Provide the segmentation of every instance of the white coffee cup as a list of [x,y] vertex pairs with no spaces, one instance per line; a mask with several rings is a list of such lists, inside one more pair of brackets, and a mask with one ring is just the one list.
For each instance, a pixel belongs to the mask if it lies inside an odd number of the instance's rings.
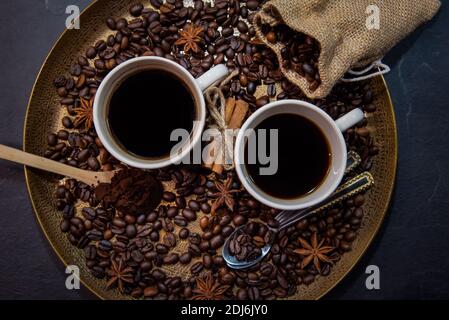
[[[169,166],[170,164],[178,162],[189,154],[196,144],[200,142],[205,123],[206,115],[206,109],[203,91],[219,80],[225,77],[229,72],[225,65],[217,65],[196,79],[185,69],[178,64],[170,60],[159,57],[137,57],[129,60],[121,64],[112,70],[103,80],[97,91],[93,107],[93,112],[94,124],[99,138],[109,153],[117,159],[130,166],[143,169],[155,169]],[[162,70],[172,74],[183,83],[190,92],[193,98],[196,110],[195,111],[196,118],[190,135],[190,139],[183,145],[178,146],[179,152],[172,152],[170,156],[163,158],[151,159],[141,158],[125,150],[119,146],[118,141],[114,137],[108,125],[108,112],[110,100],[113,94],[123,81],[129,78],[130,76],[144,70]],[[148,98],[151,99],[151,88],[148,88]],[[152,137],[148,137],[148,143],[151,143]]]
[[[249,117],[240,130],[236,138],[235,155],[236,171],[245,189],[255,198],[259,201],[271,207],[286,210],[296,210],[306,208],[319,203],[327,198],[336,190],[342,179],[345,171],[347,159],[347,150],[344,138],[341,133],[363,120],[365,116],[361,109],[355,109],[344,116],[335,121],[325,112],[321,109],[314,105],[303,101],[295,100],[281,100],[269,104],[261,108]],[[304,196],[292,199],[285,199],[274,197],[261,190],[253,181],[249,175],[244,164],[245,154],[245,146],[248,139],[247,130],[254,130],[263,120],[277,114],[296,114],[306,118],[316,124],[321,130],[325,136],[330,146],[331,156],[330,168],[327,175],[321,184],[312,192]],[[294,148],[294,141],[292,141],[292,148]]]

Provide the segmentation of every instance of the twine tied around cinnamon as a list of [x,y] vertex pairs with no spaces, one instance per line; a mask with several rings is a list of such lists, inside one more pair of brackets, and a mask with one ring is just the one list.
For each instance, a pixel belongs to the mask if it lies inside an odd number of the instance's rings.
[[[216,157],[219,158],[218,163],[222,165],[225,170],[232,170],[234,167],[234,163],[232,158],[233,152],[233,136],[229,137],[229,129],[235,129],[233,128],[229,128],[226,117],[226,99],[223,93],[222,88],[231,81],[234,77],[238,75],[238,70],[235,70],[230,74],[217,86],[211,86],[204,94],[207,108],[214,124],[209,127],[209,129],[216,129],[220,133],[214,136],[214,141],[218,141],[218,147],[216,144],[213,150]],[[219,152],[224,148],[224,152]],[[212,162],[217,162],[216,160]]]

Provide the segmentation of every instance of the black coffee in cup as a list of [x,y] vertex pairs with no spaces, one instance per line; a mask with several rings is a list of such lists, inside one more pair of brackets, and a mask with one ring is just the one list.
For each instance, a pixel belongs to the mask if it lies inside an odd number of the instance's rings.
[[[268,138],[270,129],[278,129],[278,152],[277,156],[278,168],[274,175],[260,175],[260,169],[267,166],[260,163],[259,157],[249,157],[248,153],[249,151],[248,142],[245,147],[245,164],[246,170],[254,184],[267,194],[277,198],[288,199],[293,199],[305,196],[318,188],[325,179],[329,171],[331,160],[331,151],[329,143],[323,132],[314,122],[300,115],[299,114],[277,114],[267,118],[257,125],[255,129],[256,135],[259,129],[266,129]],[[267,139],[267,150],[270,150],[270,145],[271,141]],[[256,159],[255,163],[247,163],[250,158]]]
[[194,98],[188,88],[173,74],[159,70],[145,70],[131,75],[122,82],[114,91],[109,102],[108,119],[109,128],[119,145],[126,151],[143,158],[163,158],[168,156],[178,141],[171,141],[170,136],[174,129],[183,129],[191,132],[196,115]]

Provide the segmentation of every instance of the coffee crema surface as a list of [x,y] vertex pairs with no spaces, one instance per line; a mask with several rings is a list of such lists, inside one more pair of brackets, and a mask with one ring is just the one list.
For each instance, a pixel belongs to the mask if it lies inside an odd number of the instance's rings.
[[108,119],[109,128],[119,144],[127,151],[144,158],[161,158],[169,156],[172,149],[179,141],[170,141],[170,134],[176,129],[183,129],[191,132],[195,118],[195,105],[193,96],[181,81],[173,74],[159,70],[145,70],[130,76],[121,83],[112,95],[109,106]]
[[[245,167],[250,177],[254,184],[267,194],[274,197],[284,199],[293,199],[302,197],[311,193],[319,187],[327,176],[331,162],[331,149],[326,137],[319,127],[312,121],[300,115],[284,113],[286,114],[277,114],[267,118],[257,125],[255,129],[256,133],[261,129],[267,129],[267,137],[270,137],[269,130],[274,129],[278,129],[278,150],[277,157],[278,167],[276,172],[272,175],[260,175],[260,169],[267,166],[260,163],[259,157],[252,157],[258,159],[253,163],[248,163],[249,155],[248,142],[245,147]],[[270,139],[267,139],[267,146],[266,150],[270,150]]]

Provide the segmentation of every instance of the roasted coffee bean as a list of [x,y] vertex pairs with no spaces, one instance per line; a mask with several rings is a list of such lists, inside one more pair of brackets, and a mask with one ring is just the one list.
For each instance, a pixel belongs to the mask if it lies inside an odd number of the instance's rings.
[[354,201],[354,205],[357,207],[361,207],[364,203],[365,199],[363,195],[359,194],[360,195],[355,196]]
[[68,191],[64,186],[58,186],[57,191],[56,189],[56,194],[57,198],[65,198]]
[[234,232],[234,228],[230,226],[226,226],[222,228],[222,234],[224,237],[228,237],[229,236]]
[[187,252],[183,254],[179,257],[179,261],[183,264],[187,264],[190,263],[191,259],[192,259],[190,254],[191,253]]
[[47,137],[47,142],[49,146],[55,146],[57,144],[58,140],[58,138],[56,134],[49,134]]
[[171,202],[175,201],[176,197],[174,193],[167,191],[165,191],[162,196],[165,201]]
[[157,220],[158,216],[158,214],[157,213],[153,211],[154,212],[152,212],[148,215],[146,220],[149,222],[155,222]]
[[194,211],[189,208],[186,208],[182,210],[182,216],[189,221],[195,221],[197,217],[195,211]]
[[193,210],[194,211],[199,211],[200,209],[200,205],[197,201],[193,200],[190,200],[188,203],[189,208]]
[[187,220],[182,216],[179,216],[179,215],[174,218],[174,222],[177,226],[182,227],[186,227],[188,224]]
[[144,6],[142,4],[138,3],[131,7],[129,11],[132,16],[136,17],[140,16],[144,8]]
[[220,225],[216,225],[214,226],[213,226],[212,230],[212,234],[215,235],[221,234],[222,230],[221,226]]
[[164,254],[168,253],[168,249],[166,245],[162,244],[157,244],[156,247],[156,252],[160,254]]
[[203,262],[197,262],[192,265],[190,270],[192,274],[196,275],[200,273],[204,268],[203,264],[201,263]]
[[260,293],[258,288],[256,287],[249,287],[248,290],[248,296],[250,300],[259,300],[260,298]]
[[246,87],[248,84],[248,79],[246,75],[242,73],[239,78],[239,79],[241,86]]
[[107,18],[106,23],[109,29],[114,30],[118,29],[116,27],[116,23],[114,19],[112,18]]
[[62,220],[61,225],[60,223],[60,227],[61,231],[65,233],[69,231],[70,229],[70,222],[67,220]]
[[174,234],[172,233],[168,233],[164,236],[163,240],[164,244],[169,247],[175,247],[177,242],[176,243],[176,238]]
[[205,192],[205,188],[202,186],[197,186],[199,187],[195,187],[193,191],[194,194],[200,196],[204,194]]
[[180,229],[179,233],[179,237],[182,239],[186,239],[188,238],[190,233],[188,229],[187,228],[184,228]]
[[256,100],[256,106],[259,108],[269,103],[270,101],[268,96],[264,96],[260,97],[260,98]]
[[[233,28],[229,27],[225,27],[227,28],[223,28],[222,33],[223,37],[228,37],[232,35],[233,35],[234,31]],[[219,50],[219,52],[223,52],[225,50]]]
[[235,216],[234,216],[233,220],[233,224],[236,226],[240,226],[246,223],[247,219],[242,215],[237,215]]
[[89,159],[91,154],[89,149],[83,149],[85,150],[81,150],[76,157],[76,160],[80,162],[84,162],[88,160]]
[[213,262],[215,266],[220,267],[224,266],[225,264],[224,258],[222,256],[216,255],[217,256],[213,256]]
[[213,235],[212,231],[208,231],[210,230],[206,231],[202,234],[202,238],[205,240],[209,240],[213,238],[214,234]]
[[216,235],[210,240],[210,244],[211,248],[215,250],[221,247],[224,243],[224,239],[222,235]]
[[182,209],[186,207],[186,201],[184,197],[176,197],[175,202],[178,208]]
[[190,243],[193,244],[194,244],[198,245],[201,241],[201,236],[199,234],[195,233],[190,233],[189,240]]
[[123,219],[119,218],[115,218],[112,222],[113,225],[119,228],[123,228],[126,227],[126,223]]
[[159,241],[160,237],[159,232],[157,231],[152,231],[149,236],[152,241],[154,242]]
[[306,285],[310,285],[315,279],[315,278],[312,274],[308,274],[304,277],[303,278],[303,283]]
[[224,226],[228,225],[231,221],[232,219],[230,215],[225,215],[221,217],[219,221],[220,226],[224,227]]
[[252,10],[256,10],[259,6],[259,1],[255,0],[249,0],[246,5],[248,9]]
[[339,247],[340,249],[346,252],[351,250],[351,244],[348,242],[344,240],[342,240],[341,242],[340,240]]
[[137,230],[134,224],[130,224],[126,226],[126,230],[125,231],[126,235],[130,238],[134,238],[136,236],[137,232]]
[[203,216],[200,220],[200,225],[201,229],[205,230],[209,225],[209,218],[207,216]]
[[312,66],[307,63],[303,63],[302,66],[302,70],[306,73],[310,75],[314,75],[315,72]]
[[99,242],[99,248],[104,251],[110,251],[112,249],[112,245],[111,242],[110,242],[106,240],[103,240]]
[[163,257],[163,263],[168,265],[172,265],[177,263],[179,260],[179,255],[176,253],[171,253]]
[[146,287],[144,290],[144,296],[149,298],[153,298],[154,297],[158,294],[159,290],[158,290],[157,286],[149,286],[151,287]]
[[363,209],[359,207],[357,208],[353,211],[353,216],[360,219],[364,216]]
[[91,260],[95,259],[97,254],[96,247],[92,245],[88,245],[90,246],[86,246],[84,250],[85,256],[86,259]]
[[62,118],[62,123],[65,128],[69,129],[73,128],[73,124],[71,119],[69,118],[71,117],[66,116]]
[[267,41],[271,43],[275,43],[277,41],[277,37],[275,32],[271,31],[266,35],[266,37]]
[[67,140],[69,135],[68,131],[64,130],[59,130],[57,134],[57,138],[61,140]]
[[248,94],[252,95],[253,94],[254,94],[257,88],[257,84],[254,82],[249,82],[247,86],[247,90]]
[[151,5],[157,9],[159,9],[163,3],[163,0],[150,0]]
[[94,209],[89,207],[85,207],[84,209],[83,207],[82,213],[85,218],[89,220],[94,220],[96,217],[96,213]]
[[273,242],[275,238],[275,234],[272,230],[268,230],[265,234],[263,239],[266,244],[270,244],[273,243]]
[[198,245],[194,244],[190,244],[188,248],[189,253],[193,256],[196,257],[201,255],[201,251],[202,251]]
[[103,234],[103,238],[106,240],[108,240],[112,239],[114,235],[110,229],[106,230],[105,230]]
[[178,208],[174,207],[168,207],[167,212],[167,217],[169,218],[173,218],[177,216],[178,214]]
[[236,298],[239,300],[247,300],[248,298],[248,292],[247,290],[243,288],[239,288],[236,294]]
[[271,84],[267,86],[267,95],[270,97],[275,97],[276,95],[276,86],[275,84]]
[[239,32],[243,33],[247,33],[249,28],[248,29],[248,25],[245,22],[241,20],[242,21],[239,21],[237,25],[237,30],[238,28]]
[[202,258],[203,264],[205,269],[210,269],[213,265],[213,261],[212,256],[208,254],[204,254]]
[[266,244],[264,240],[265,239],[259,236],[255,236],[251,238],[253,239],[252,240],[255,245],[260,248],[264,247]]
[[89,168],[95,171],[99,170],[101,167],[100,163],[99,162],[96,157],[90,157],[87,161]]
[[158,220],[154,222],[153,226],[153,230],[154,230],[158,231],[162,229],[163,227],[161,219],[158,219]]

